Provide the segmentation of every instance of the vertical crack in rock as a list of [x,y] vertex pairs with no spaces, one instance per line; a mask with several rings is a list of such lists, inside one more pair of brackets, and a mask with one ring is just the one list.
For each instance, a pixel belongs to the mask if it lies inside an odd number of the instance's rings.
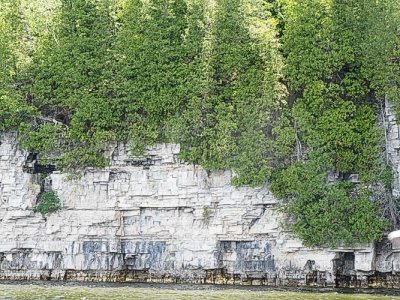
[[36,174],[37,182],[40,186],[40,190],[36,197],[36,203],[39,203],[41,196],[47,191],[51,190],[52,182],[49,176],[51,174],[56,170],[55,165],[49,164],[41,164],[37,153],[29,152],[24,163],[23,167],[23,171],[30,174]]

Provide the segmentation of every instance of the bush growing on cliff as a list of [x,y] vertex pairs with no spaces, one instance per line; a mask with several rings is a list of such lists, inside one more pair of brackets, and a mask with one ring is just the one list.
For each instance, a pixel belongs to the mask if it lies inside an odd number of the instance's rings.
[[283,207],[283,211],[293,218],[294,222],[286,225],[303,241],[306,246],[327,246],[336,247],[340,245],[349,245],[353,246],[360,243],[366,243],[380,239],[381,231],[388,227],[388,221],[382,217],[378,203],[371,201],[372,191],[367,187],[344,181],[334,184],[326,179],[332,165],[321,156],[308,161],[300,161],[281,171],[277,175],[271,187],[274,194],[280,198],[288,200],[288,204]]
[[56,192],[54,191],[48,191],[46,192],[45,192],[40,196],[39,201],[37,205],[34,209],[35,212],[38,212],[42,214],[46,214],[54,212],[60,209],[61,209],[61,203],[59,198]]

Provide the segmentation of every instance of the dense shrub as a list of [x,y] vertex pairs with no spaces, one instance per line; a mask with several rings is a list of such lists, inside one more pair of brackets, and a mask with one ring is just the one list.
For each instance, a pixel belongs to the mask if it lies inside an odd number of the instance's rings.
[[39,201],[37,205],[34,209],[35,212],[39,212],[40,213],[45,214],[57,211],[57,210],[61,209],[61,203],[59,198],[56,192],[54,191],[47,191],[40,195]]

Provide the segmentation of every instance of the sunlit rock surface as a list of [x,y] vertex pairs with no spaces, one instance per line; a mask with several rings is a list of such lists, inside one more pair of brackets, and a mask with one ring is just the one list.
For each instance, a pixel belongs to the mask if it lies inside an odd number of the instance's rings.
[[[159,145],[148,150],[146,157],[132,157],[121,144],[110,150],[111,166],[102,170],[87,170],[79,180],[69,180],[66,174],[51,172],[44,185],[39,181],[41,168],[34,155],[22,151],[18,148],[15,134],[9,133],[1,136],[0,157],[0,279],[24,279],[169,282],[284,285],[349,286],[370,286],[399,287],[400,257],[391,250],[391,244],[386,240],[378,244],[355,249],[307,249],[289,232],[282,231],[280,224],[285,222],[285,217],[276,211],[277,202],[266,188],[235,188],[230,184],[232,175],[229,171],[209,174],[200,167],[183,163],[178,160],[179,145]],[[43,187],[56,191],[62,202],[62,210],[45,216],[33,211],[38,196]]]

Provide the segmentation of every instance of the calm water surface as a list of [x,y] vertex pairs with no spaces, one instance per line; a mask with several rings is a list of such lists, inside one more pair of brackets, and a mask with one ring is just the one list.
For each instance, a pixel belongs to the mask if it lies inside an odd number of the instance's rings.
[[39,299],[48,300],[71,299],[88,300],[92,299],[101,300],[138,299],[213,299],[217,300],[221,299],[255,299],[259,300],[266,299],[314,300],[318,299],[329,300],[338,300],[347,299],[351,300],[362,299],[400,299],[400,296],[394,296],[379,294],[346,294],[334,292],[300,292],[268,290],[248,290],[244,288],[236,289],[203,288],[199,289],[182,289],[182,287],[173,287],[163,288],[150,286],[149,288],[144,287],[124,286],[100,286],[96,285],[92,286],[74,285],[70,286],[66,285],[41,285],[36,284],[32,285],[24,284],[0,284],[0,300],[23,299]]

